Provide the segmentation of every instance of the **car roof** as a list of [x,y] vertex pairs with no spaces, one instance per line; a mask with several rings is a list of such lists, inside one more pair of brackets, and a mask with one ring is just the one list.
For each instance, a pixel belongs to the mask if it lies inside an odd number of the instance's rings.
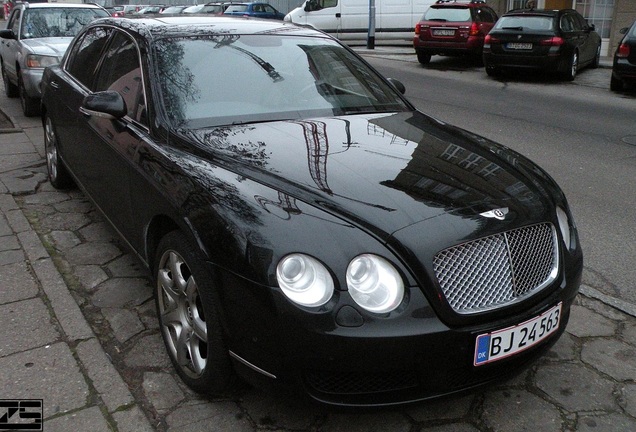
[[22,3],[16,3],[16,6],[23,5],[28,9],[51,8],[91,8],[104,9],[100,6],[92,3],[32,3],[24,2]]
[[169,33],[190,34],[201,34],[197,31],[204,27],[209,34],[238,35],[275,34],[281,35],[290,34],[297,36],[305,36],[329,38],[325,33],[308,27],[303,27],[280,21],[243,17],[196,15],[178,15],[171,15],[147,17],[143,15],[121,18],[106,17],[94,21],[86,27],[98,24],[107,24],[133,31],[145,36],[150,34],[165,35],[167,29]]
[[445,7],[452,8],[475,8],[487,6],[486,1],[482,0],[468,0],[464,1],[448,0],[439,0],[430,7],[437,8],[447,8]]
[[509,11],[502,15],[502,17],[507,16],[533,16],[554,17],[564,12],[570,11],[574,12],[574,10],[570,9],[553,10],[549,9],[516,9]]

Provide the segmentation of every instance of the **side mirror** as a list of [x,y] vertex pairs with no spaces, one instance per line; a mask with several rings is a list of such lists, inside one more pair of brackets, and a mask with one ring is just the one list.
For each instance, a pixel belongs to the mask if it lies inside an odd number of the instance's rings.
[[625,28],[622,28],[619,30],[620,34],[625,34],[627,33],[629,29],[628,27],[623,27]]
[[109,119],[111,120],[123,118],[127,113],[127,109],[126,104],[122,96],[117,91],[108,90],[87,95],[84,99],[79,111],[86,115]]
[[403,83],[398,80],[391,78],[389,78],[387,79],[392,86],[402,94],[405,94],[406,90],[406,89]]
[[590,24],[588,28],[588,30],[589,32],[594,31],[596,30],[595,25],[596,24]]
[[4,30],[0,30],[0,38],[5,39],[13,39],[13,40],[17,39],[15,34],[12,29],[2,29]]

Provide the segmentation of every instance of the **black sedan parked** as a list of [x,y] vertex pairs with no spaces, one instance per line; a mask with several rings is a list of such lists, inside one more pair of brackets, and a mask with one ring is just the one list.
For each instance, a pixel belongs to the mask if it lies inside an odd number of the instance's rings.
[[582,254],[567,200],[550,176],[530,161],[507,148],[419,113],[397,90],[399,82],[384,79],[351,50],[321,32],[280,22],[218,17],[171,17],[156,19],[103,19],[83,28],[60,65],[46,70],[43,82],[43,120],[49,179],[56,188],[77,183],[153,273],[158,316],[166,348],[180,377],[197,392],[218,393],[231,389],[236,375],[263,386],[299,389],[316,400],[335,405],[382,405],[425,399],[476,387],[519,371],[550,347],[564,331],[581,278]]
[[619,45],[614,55],[612,73],[610,87],[612,91],[619,91],[623,89],[625,85],[632,85],[636,83],[636,20],[630,27],[621,29],[621,32],[624,36]]
[[598,67],[600,61],[601,39],[593,25],[588,24],[584,17],[574,10],[547,10],[521,9],[511,11],[503,15],[485,39],[483,55],[486,72],[491,76],[495,75],[502,69],[533,69],[559,73],[565,79],[571,81],[575,78],[577,71],[587,65]]

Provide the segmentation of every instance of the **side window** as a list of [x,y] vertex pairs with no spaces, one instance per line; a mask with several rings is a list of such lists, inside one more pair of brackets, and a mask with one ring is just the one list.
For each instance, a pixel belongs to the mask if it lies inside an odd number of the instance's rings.
[[106,44],[109,36],[111,32],[101,27],[94,27],[87,31],[75,44],[71,49],[66,67],[67,72],[92,91],[92,84],[100,57],[100,55]]
[[569,17],[572,23],[572,24],[573,31],[581,31],[584,29],[583,28],[580,21],[579,21],[575,15],[571,14],[570,13]]
[[274,8],[272,6],[268,5],[263,5],[264,9],[264,12],[271,13],[269,14],[274,14],[275,12]]
[[563,15],[561,18],[560,26],[562,31],[565,32],[570,32],[574,31],[572,20],[570,15]]
[[579,30],[583,30],[589,28],[589,24],[586,19],[582,16],[578,14],[572,16],[578,22],[579,26]]
[[140,58],[136,45],[130,37],[118,32],[113,38],[111,43],[106,51],[96,82],[95,91],[114,90],[121,94],[125,100],[128,111],[127,115],[135,120],[145,124],[145,102],[142,79]]
[[488,23],[492,23],[495,21],[493,17],[488,9],[476,9],[476,20],[479,22]]
[[21,9],[16,9],[12,16],[11,17],[10,21],[7,26],[7,28],[11,29],[17,36],[19,33],[19,25],[20,21]]
[[338,0],[309,0],[307,3],[306,10],[311,11],[320,10],[325,8],[336,7],[338,4]]

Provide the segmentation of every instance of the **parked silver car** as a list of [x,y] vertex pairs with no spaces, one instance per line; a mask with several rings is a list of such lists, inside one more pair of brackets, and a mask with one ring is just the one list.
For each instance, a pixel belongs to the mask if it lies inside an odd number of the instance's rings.
[[83,26],[96,18],[111,15],[103,8],[94,4],[30,3],[19,3],[14,6],[8,19],[6,29],[0,30],[0,61],[5,90],[8,97],[20,96],[24,115],[33,116],[39,114],[40,82],[45,67],[58,64],[73,38]]

